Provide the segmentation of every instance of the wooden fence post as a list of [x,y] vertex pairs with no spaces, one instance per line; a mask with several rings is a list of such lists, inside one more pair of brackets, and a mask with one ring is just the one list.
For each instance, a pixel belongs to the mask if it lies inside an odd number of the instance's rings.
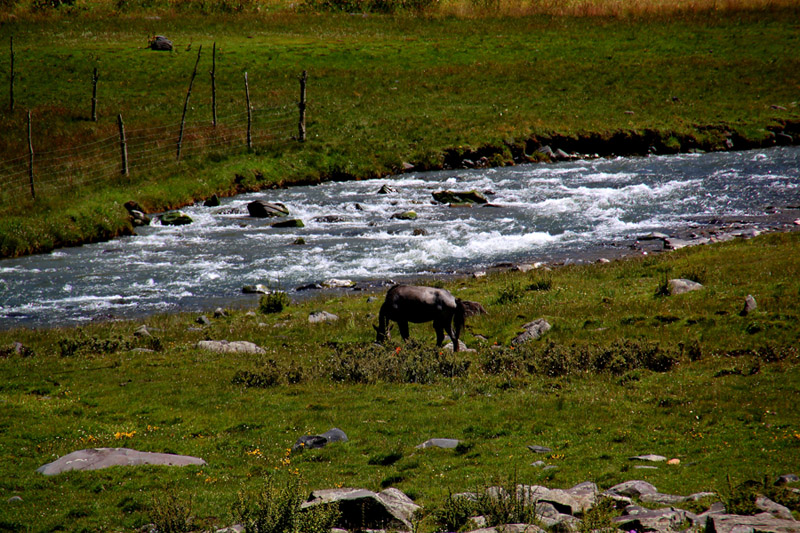
[[298,105],[299,109],[299,115],[298,138],[299,142],[305,142],[306,138],[306,86],[308,77],[307,72],[304,70],[299,78],[300,86],[300,101]]
[[27,113],[27,131],[29,154],[29,173],[31,196],[35,201],[34,174],[33,170],[34,158],[34,153],[32,143],[32,135],[31,114],[29,110]]
[[250,150],[252,149],[252,137],[251,133],[252,129],[252,112],[250,98],[248,79],[248,75],[245,71],[244,77],[246,97],[247,113],[247,122],[246,141],[247,149]]
[[93,122],[97,122],[97,84],[99,79],[98,70],[95,66],[93,73],[92,79],[93,85],[91,106],[91,119]]
[[217,114],[216,91],[216,44],[214,41],[212,51],[212,64],[211,77],[212,99],[212,124],[215,128],[217,125]]
[[121,162],[121,174],[128,177],[129,173],[127,155],[127,145],[125,133],[123,120],[121,114],[118,114],[118,123],[120,140]]
[[198,49],[198,53],[195,65],[191,77],[190,82],[185,101],[183,111],[179,136],[177,147],[177,152],[176,159],[180,161],[185,125],[185,120],[193,84],[194,80],[196,76],[202,48],[202,44]]
[[15,57],[13,45],[13,34],[10,37],[10,90],[9,109],[10,113],[14,111],[14,91],[15,71],[14,69]]

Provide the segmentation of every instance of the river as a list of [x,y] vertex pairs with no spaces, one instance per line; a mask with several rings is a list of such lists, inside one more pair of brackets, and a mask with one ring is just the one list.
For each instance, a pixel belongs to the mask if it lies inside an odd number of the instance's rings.
[[[572,257],[597,256],[649,231],[672,233],[700,226],[705,217],[761,215],[771,207],[800,205],[800,147],[781,147],[754,151],[586,160],[498,168],[411,173],[385,179],[329,183],[249,194],[223,200],[220,207],[193,206],[183,210],[195,220],[187,226],[163,226],[157,222],[137,230],[137,235],[109,242],[58,250],[51,253],[0,261],[0,329],[78,324],[99,319],[134,317],[173,311],[208,311],[220,306],[256,305],[258,296],[241,294],[244,285],[262,284],[298,295],[296,287],[333,279],[360,282],[405,279],[424,274],[470,272],[502,262],[557,261]],[[272,220],[248,218],[246,204],[257,199],[282,202],[290,209],[291,217],[303,219],[305,228],[271,229]],[[493,207],[454,208],[432,202],[432,192],[443,189],[484,191]],[[417,212],[417,220],[394,220],[391,215],[410,210]],[[377,194],[383,184],[397,189],[393,194]],[[301,237],[307,244],[292,244]]]

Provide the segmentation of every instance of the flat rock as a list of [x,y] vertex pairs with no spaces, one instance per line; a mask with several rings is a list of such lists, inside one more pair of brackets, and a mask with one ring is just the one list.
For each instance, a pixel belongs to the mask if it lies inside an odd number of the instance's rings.
[[784,506],[775,502],[768,498],[760,495],[756,499],[755,504],[757,508],[772,515],[776,518],[788,520],[794,520],[791,510]]
[[37,469],[39,473],[50,476],[73,470],[96,470],[116,466],[164,465],[171,466],[205,465],[205,461],[199,458],[174,454],[145,452],[124,448],[94,448],[75,451]]
[[435,447],[449,449],[453,449],[457,447],[460,441],[456,439],[442,438],[432,438],[416,446],[417,449],[433,448]]
[[753,516],[748,516],[721,514],[709,515],[706,524],[706,533],[800,533],[800,522],[792,520],[777,519],[768,513],[763,513]]
[[516,337],[511,342],[512,345],[518,345],[538,338],[546,332],[550,330],[552,326],[543,318],[539,318],[522,326],[523,332]]
[[346,442],[349,440],[346,434],[339,428],[333,428],[320,435],[308,435],[300,437],[292,447],[293,450],[304,449],[312,449],[321,448],[330,443],[337,442]]
[[289,209],[284,204],[277,202],[269,202],[262,200],[256,200],[247,204],[247,209],[250,216],[257,218],[280,217],[289,215]]
[[618,517],[612,519],[619,527],[628,531],[632,530],[641,531],[676,531],[680,530],[680,525],[688,519],[688,513],[682,510],[669,508],[670,509],[648,510],[640,511],[635,514],[629,514]]
[[544,530],[537,526],[532,524],[505,524],[492,527],[475,530],[468,533],[546,533]]
[[230,342],[226,340],[216,341],[209,341],[205,340],[197,342],[197,348],[218,353],[238,353],[259,355],[267,353],[264,349],[249,341],[234,341]]
[[780,486],[792,483],[800,482],[800,476],[793,474],[783,474],[776,480],[775,485]]
[[552,449],[548,447],[544,446],[536,445],[528,445],[527,448],[535,453],[551,453]]
[[436,202],[447,204],[487,204],[488,202],[487,198],[483,195],[475,190],[463,191],[456,191],[445,190],[431,193]]
[[663,456],[659,455],[651,454],[647,454],[645,455],[641,455],[628,458],[631,460],[637,461],[658,462],[662,462],[667,460],[667,458]]
[[283,228],[301,228],[306,227],[302,220],[298,219],[290,219],[271,224],[270,227],[278,229]]

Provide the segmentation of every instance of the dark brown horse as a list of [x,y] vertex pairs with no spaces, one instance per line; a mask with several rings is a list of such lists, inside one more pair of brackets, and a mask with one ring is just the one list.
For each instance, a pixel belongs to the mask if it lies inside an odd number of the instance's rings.
[[406,341],[409,337],[408,323],[422,323],[432,321],[437,339],[437,346],[442,346],[445,331],[453,342],[454,351],[459,351],[459,337],[464,327],[465,317],[471,314],[460,299],[456,298],[447,290],[429,287],[401,285],[395,285],[388,291],[384,302],[380,310],[379,325],[374,327],[377,333],[376,342],[381,343],[389,338],[390,321],[397,322],[402,338]]

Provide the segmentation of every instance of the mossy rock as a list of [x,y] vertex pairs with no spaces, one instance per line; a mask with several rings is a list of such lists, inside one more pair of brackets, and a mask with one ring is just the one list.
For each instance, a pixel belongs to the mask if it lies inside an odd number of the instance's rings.
[[418,216],[415,211],[405,211],[407,212],[396,213],[392,215],[392,219],[405,220],[416,220]]
[[173,211],[165,214],[161,216],[161,224],[165,226],[174,226],[187,225],[193,223],[193,219],[188,215],[181,211]]
[[272,228],[301,228],[305,227],[303,221],[299,219],[291,219],[283,221],[277,222],[271,225]]

